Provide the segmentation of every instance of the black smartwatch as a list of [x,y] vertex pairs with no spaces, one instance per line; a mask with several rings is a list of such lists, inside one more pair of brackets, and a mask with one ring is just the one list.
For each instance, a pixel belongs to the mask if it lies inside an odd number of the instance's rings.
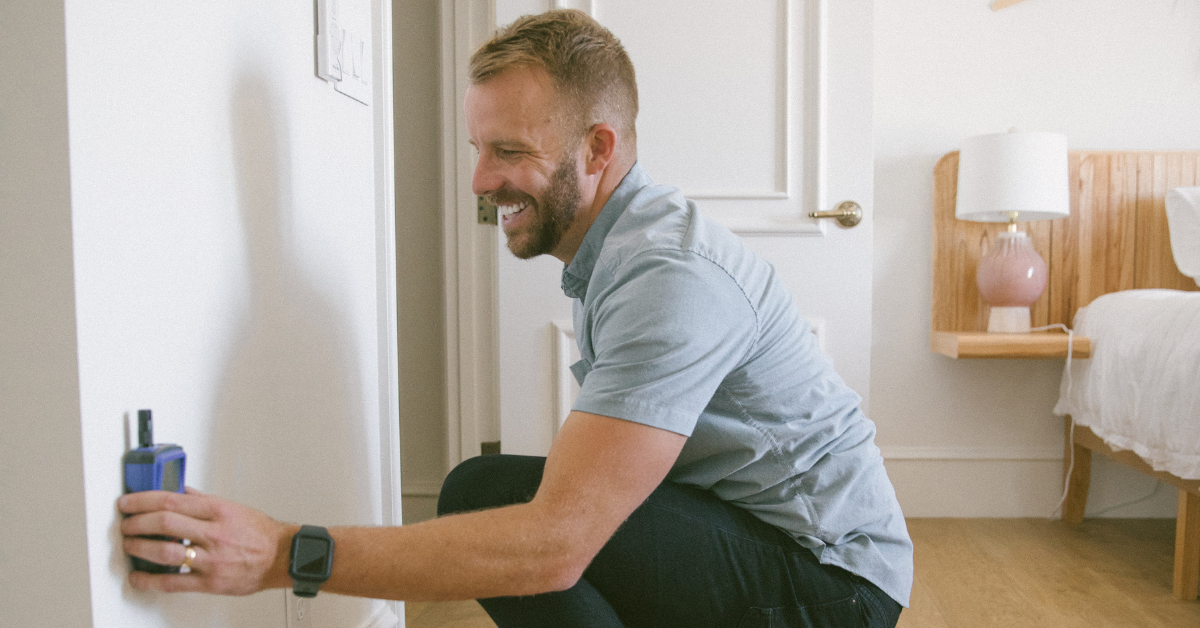
[[331,573],[334,551],[334,541],[324,527],[305,525],[292,537],[289,565],[289,574],[294,581],[293,591],[296,596],[308,598],[312,598],[316,596],[321,586],[329,577]]

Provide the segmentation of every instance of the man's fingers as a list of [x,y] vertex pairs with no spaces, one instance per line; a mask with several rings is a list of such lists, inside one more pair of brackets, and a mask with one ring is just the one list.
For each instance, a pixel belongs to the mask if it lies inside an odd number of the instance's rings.
[[138,514],[123,519],[120,524],[121,533],[126,536],[160,535],[183,539],[189,539],[200,544],[207,545],[209,540],[207,534],[207,530],[209,526],[206,522],[173,512],[165,511],[152,512]]
[[127,515],[120,523],[124,549],[129,555],[160,564],[173,566],[182,565],[187,549],[178,543],[142,537],[155,536],[191,540],[195,555],[191,561],[194,572],[186,574],[154,574],[134,573],[130,575],[130,584],[140,589],[163,591],[203,591],[235,595],[247,595],[263,588],[265,578],[270,574],[284,534],[292,529],[253,509],[188,488],[185,494],[157,491],[134,493],[122,496],[118,501],[119,510]]
[[151,562],[168,566],[178,566],[184,563],[187,550],[191,548],[195,554],[190,563],[193,571],[198,571],[203,563],[205,550],[195,546],[186,547],[181,543],[173,541],[165,541],[135,537],[126,537],[123,541],[123,548],[126,553]]
[[188,592],[205,590],[205,582],[201,577],[195,574],[156,574],[134,571],[129,574],[129,582],[134,588],[142,590],[166,592]]
[[121,496],[118,500],[118,507],[124,514],[133,514],[157,511],[172,511],[197,519],[210,520],[216,517],[216,512],[213,500],[207,496],[193,489],[189,489],[189,493],[183,494],[166,491],[147,491],[132,493]]

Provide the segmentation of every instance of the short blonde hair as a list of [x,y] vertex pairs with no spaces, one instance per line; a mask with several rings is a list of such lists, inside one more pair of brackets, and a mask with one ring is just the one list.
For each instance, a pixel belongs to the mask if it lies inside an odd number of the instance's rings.
[[638,110],[637,86],[633,65],[620,41],[609,31],[581,10],[567,9],[522,17],[500,30],[471,56],[468,74],[471,84],[482,83],[510,68],[519,67],[540,68],[547,72],[558,93],[565,101],[560,109],[567,136],[579,137],[595,123],[609,123],[626,141],[634,142],[636,138],[635,122]]

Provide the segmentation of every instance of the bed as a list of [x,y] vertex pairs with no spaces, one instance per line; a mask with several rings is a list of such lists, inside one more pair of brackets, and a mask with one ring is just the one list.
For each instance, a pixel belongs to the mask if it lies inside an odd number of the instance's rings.
[[1092,358],[1075,362],[1071,374],[1064,373],[1056,414],[1067,416],[1066,459],[1075,463],[1070,470],[1062,520],[1073,523],[1082,522],[1087,500],[1091,455],[1093,450],[1179,488],[1173,593],[1181,599],[1196,600],[1200,567],[1200,293],[1165,290],[1130,290],[1103,295],[1076,313],[1075,330],[1093,340]]
[[[1071,152],[1071,216],[1065,219],[1024,224],[1050,271],[1047,291],[1032,308],[1033,325],[1073,324],[1083,359],[1074,359],[1069,379],[1065,373],[1056,413],[1065,416],[1064,480],[1067,491],[1061,518],[1070,524],[1084,520],[1093,451],[1179,488],[1173,590],[1176,597],[1195,601],[1200,583],[1200,292],[1193,277],[1200,276],[1200,187],[1200,152]],[[986,329],[987,308],[973,286],[974,267],[996,228],[953,219],[958,153],[944,156],[935,170],[935,233],[932,349],[952,338],[961,339]],[[1066,340],[1060,337],[1043,355],[1066,355]],[[1011,351],[998,357],[1031,357]]]

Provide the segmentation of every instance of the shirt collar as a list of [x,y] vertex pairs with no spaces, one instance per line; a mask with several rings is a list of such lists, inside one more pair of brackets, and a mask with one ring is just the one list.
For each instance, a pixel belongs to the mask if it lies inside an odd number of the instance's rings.
[[612,228],[639,190],[653,183],[638,163],[635,163],[612,194],[589,228],[579,248],[570,264],[564,267],[561,284],[563,292],[570,298],[583,299],[604,241]]

